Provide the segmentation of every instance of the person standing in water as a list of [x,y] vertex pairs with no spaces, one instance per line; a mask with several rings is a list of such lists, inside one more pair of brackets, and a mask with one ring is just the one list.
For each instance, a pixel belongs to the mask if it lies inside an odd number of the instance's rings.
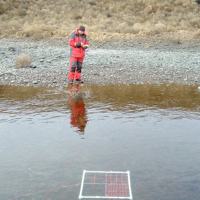
[[89,43],[87,39],[87,36],[85,31],[85,27],[81,25],[81,26],[70,35],[69,43],[70,49],[70,63],[68,75],[68,83],[72,84],[74,82],[79,83],[83,83],[83,81],[81,79],[81,72],[83,63],[85,56],[85,49],[87,49],[89,45]]

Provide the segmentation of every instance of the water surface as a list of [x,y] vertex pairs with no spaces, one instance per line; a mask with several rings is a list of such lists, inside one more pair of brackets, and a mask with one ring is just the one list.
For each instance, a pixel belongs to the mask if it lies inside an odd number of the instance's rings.
[[130,170],[133,195],[134,200],[153,200],[157,199],[168,200],[199,200],[200,196],[200,144],[200,94],[195,86],[161,85],[110,85],[106,86],[90,85],[80,87],[66,88],[65,92],[53,89],[1,86],[0,91],[0,192],[0,199],[5,200],[12,199],[35,199],[39,200],[50,199],[55,200],[78,199],[82,172],[84,169],[93,170]]

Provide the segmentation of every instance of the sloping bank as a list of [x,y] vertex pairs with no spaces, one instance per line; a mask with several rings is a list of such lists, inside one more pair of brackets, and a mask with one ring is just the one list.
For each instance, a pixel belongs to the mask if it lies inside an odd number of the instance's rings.
[[[93,44],[91,48],[88,50],[83,69],[84,81],[91,84],[114,84],[118,83],[129,84],[141,84],[145,83],[154,84],[170,83],[191,85],[195,84],[200,85],[200,44],[192,43],[179,44],[165,43],[161,43],[157,44],[153,43],[145,43],[136,41],[138,42],[126,43],[107,43],[100,45]],[[67,70],[69,63],[69,49],[67,41],[37,41],[0,39],[0,85],[24,85],[28,86],[33,85],[37,86],[60,87],[65,86],[67,82],[66,77]],[[15,64],[16,58],[21,52],[31,56],[33,68],[21,68],[17,69]]]

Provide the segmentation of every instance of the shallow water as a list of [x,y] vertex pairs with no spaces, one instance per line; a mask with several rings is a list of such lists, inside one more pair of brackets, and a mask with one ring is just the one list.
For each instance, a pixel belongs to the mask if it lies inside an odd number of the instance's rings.
[[157,199],[168,200],[199,200],[200,196],[200,144],[200,93],[195,86],[161,85],[110,85],[106,86],[90,85],[86,85],[82,87],[66,88],[65,92],[41,88],[35,88],[0,86],[0,192],[0,199],[4,200],[11,199],[35,199],[39,200],[50,199],[55,200],[78,199],[82,172],[84,169],[93,170],[130,170],[133,195],[134,200],[153,200]]

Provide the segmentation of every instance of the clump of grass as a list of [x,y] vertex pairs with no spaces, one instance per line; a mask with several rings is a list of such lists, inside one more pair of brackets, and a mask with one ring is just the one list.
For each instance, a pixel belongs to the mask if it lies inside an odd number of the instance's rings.
[[16,59],[16,67],[19,68],[24,68],[31,67],[32,60],[30,56],[26,54],[22,53],[23,54],[18,55]]

